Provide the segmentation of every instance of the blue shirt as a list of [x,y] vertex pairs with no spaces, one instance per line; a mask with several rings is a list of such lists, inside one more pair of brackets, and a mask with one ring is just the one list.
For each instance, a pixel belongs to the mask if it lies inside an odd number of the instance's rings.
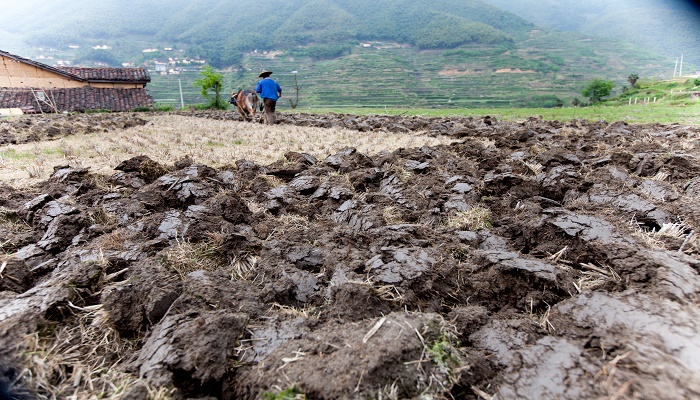
[[256,87],[256,91],[260,96],[261,98],[266,99],[277,100],[281,94],[282,90],[278,83],[274,80],[270,78],[264,78],[258,82]]

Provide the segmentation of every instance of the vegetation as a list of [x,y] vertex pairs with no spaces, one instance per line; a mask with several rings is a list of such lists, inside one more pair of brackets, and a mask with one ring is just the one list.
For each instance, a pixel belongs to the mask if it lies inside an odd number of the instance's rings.
[[531,107],[544,108],[563,107],[565,102],[555,95],[551,94],[545,94],[543,95],[533,95],[524,97],[524,98],[515,100],[511,104],[512,107]]
[[470,21],[464,18],[449,16],[444,18],[434,18],[421,29],[417,30],[415,34],[410,38],[410,42],[416,46],[423,49],[438,48],[445,49],[443,48],[451,49],[462,45],[474,43],[490,44],[494,44],[506,42],[512,42],[512,39],[504,33],[488,25],[482,23]]
[[477,118],[485,116],[503,120],[518,121],[533,117],[549,120],[568,121],[576,119],[583,119],[593,121],[604,121],[608,122],[623,121],[630,123],[660,123],[667,124],[678,123],[688,125],[700,125],[700,100],[693,99],[689,96],[678,96],[675,95],[646,104],[640,100],[638,104],[628,105],[628,100],[617,99],[587,107],[535,108],[510,108],[500,107],[460,109],[392,108],[315,108],[300,111],[319,113],[330,113],[328,112],[368,115],[375,114],[404,115],[413,115],[443,117],[472,117]]
[[104,64],[110,67],[116,67],[121,66],[121,63],[117,56],[112,52],[108,50],[96,49],[89,49],[89,50],[80,52],[75,59],[74,63],[79,64],[83,64],[87,62],[92,62],[97,63]]
[[664,2],[652,0],[620,1],[596,0],[580,1],[568,0],[552,1],[530,0],[485,0],[489,3],[513,13],[538,25],[566,31],[573,31],[600,36],[615,37],[674,58],[679,57],[681,53],[685,53],[686,61],[700,65],[700,53],[688,50],[700,47],[700,32],[697,28],[697,21],[700,16],[696,1],[668,1]]
[[276,394],[268,392],[264,392],[261,397],[265,400],[303,400],[307,398],[305,395],[297,386],[294,385],[284,390],[283,390]]
[[[408,107],[448,109],[498,107],[556,107],[570,104],[580,93],[590,75],[606,77],[620,87],[626,82],[629,74],[611,66],[610,59],[624,66],[626,70],[635,69],[649,77],[669,71],[664,66],[665,60],[612,40],[590,39],[572,33],[542,32],[526,40],[509,43],[464,45],[454,49],[438,50],[425,50],[388,41],[367,41],[364,46],[356,43],[351,48],[351,53],[337,58],[318,60],[300,55],[297,50],[277,53],[274,58],[262,53],[246,53],[241,62],[243,68],[226,75],[232,89],[249,88],[254,86],[257,74],[248,71],[258,71],[263,68],[275,71],[276,79],[285,90],[294,86],[292,71],[298,71],[297,77],[300,88],[298,108],[337,107],[375,108]],[[153,95],[157,98],[174,98],[170,95]],[[154,77],[153,87],[161,77]]]
[[[216,72],[211,66],[206,66],[201,72],[202,78],[194,82],[194,85],[201,87],[201,95],[210,101],[207,108],[227,109],[227,104],[221,97],[220,93],[224,86],[224,76],[220,73]],[[214,95],[212,98],[208,92],[213,89]]]
[[602,98],[610,95],[612,90],[615,85],[614,82],[605,80],[595,79],[590,81],[582,91],[582,95],[589,98],[591,104],[599,103],[602,99]]
[[[26,21],[25,25],[9,22],[6,29],[33,32],[35,45],[56,46],[55,59],[78,59],[87,64],[99,62],[114,65],[126,61],[153,68],[155,61],[177,60],[178,75],[151,73],[152,81],[147,87],[157,103],[180,107],[180,85],[185,105],[200,104],[202,95],[194,87],[202,64],[181,63],[184,58],[207,64],[225,76],[220,90],[227,94],[234,90],[254,87],[259,69],[271,69],[284,89],[295,87],[293,79],[298,79],[299,96],[293,107],[365,107],[369,108],[414,107],[426,108],[555,107],[571,104],[589,78],[597,76],[612,81],[620,88],[627,84],[630,70],[643,77],[669,77],[675,60],[661,57],[618,40],[540,29],[520,17],[478,1],[440,0],[427,4],[404,0],[271,0],[263,7],[250,7],[248,1],[234,2],[215,0],[204,10],[200,2],[155,0],[144,5],[133,0],[107,0],[97,5],[80,6],[81,22],[74,18],[75,5],[58,1],[42,8],[36,0],[27,0],[26,4],[38,7],[36,21]],[[85,50],[107,44],[111,50]],[[139,7],[138,16],[128,11],[130,6]],[[68,44],[82,46],[77,50],[67,50]],[[267,15],[266,9],[276,9],[273,16]],[[109,11],[110,19],[104,21],[105,10]]]
[[633,73],[628,76],[628,81],[632,87],[634,87],[639,79],[639,75]]
[[[32,45],[38,47],[48,46],[64,48],[70,44],[86,47],[109,40],[115,49],[127,47],[134,36],[147,36],[185,48],[190,56],[199,56],[217,68],[238,64],[245,52],[283,49],[288,50],[301,46],[310,46],[311,56],[323,59],[345,53],[347,44],[371,40],[387,40],[410,44],[423,48],[451,48],[470,43],[482,44],[511,42],[518,37],[525,37],[532,25],[521,18],[477,1],[465,3],[459,0],[437,0],[428,5],[407,0],[385,0],[378,2],[370,0],[270,0],[262,7],[251,6],[250,1],[231,2],[223,0],[212,1],[204,9],[200,3],[183,0],[159,0],[140,4],[133,0],[106,0],[97,5],[61,2],[47,6],[38,4],[36,0],[30,0],[26,3],[37,3],[33,20],[22,24],[11,23],[6,29],[26,32]],[[133,8],[138,8],[141,12],[134,14]],[[271,9],[276,11],[271,16],[267,11]]]
[[290,50],[287,54],[297,57],[308,57],[315,60],[320,60],[337,58],[351,53],[353,47],[348,44],[322,44],[318,45],[313,45],[305,47],[300,47]]
[[151,108],[150,108],[146,106],[138,106],[140,107],[136,107],[130,110],[133,112],[146,112],[151,111]]
[[687,79],[677,79],[670,80],[641,79],[632,87],[624,87],[621,93],[616,97],[605,102],[606,104],[615,105],[627,105],[640,103],[645,104],[652,104],[661,107],[692,107],[698,103],[700,87],[700,79],[695,78]]
[[169,104],[155,104],[154,107],[154,111],[167,112],[172,111],[176,108],[173,105]]

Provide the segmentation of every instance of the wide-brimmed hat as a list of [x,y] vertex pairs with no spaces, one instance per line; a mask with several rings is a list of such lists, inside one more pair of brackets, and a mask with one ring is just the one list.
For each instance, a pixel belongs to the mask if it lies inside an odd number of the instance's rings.
[[269,77],[273,72],[271,71],[263,70],[259,75],[260,79],[261,78]]

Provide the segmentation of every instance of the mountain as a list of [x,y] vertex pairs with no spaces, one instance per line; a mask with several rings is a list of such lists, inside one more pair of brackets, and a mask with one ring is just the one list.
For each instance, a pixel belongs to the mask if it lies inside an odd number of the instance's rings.
[[[99,2],[80,0],[56,0],[47,4],[42,0],[26,0],[7,7],[0,16],[0,28],[8,34],[0,36],[0,49],[49,63],[59,61],[76,65],[119,65],[126,62],[151,68],[153,80],[149,87],[158,102],[177,102],[181,85],[188,102],[202,101],[192,84],[203,62],[214,66],[226,75],[227,90],[254,85],[259,69],[272,69],[285,88],[300,88],[300,104],[311,106],[422,106],[426,107],[553,106],[570,103],[591,78],[613,79],[621,88],[631,72],[647,79],[671,76],[674,59],[614,38],[541,27],[516,14],[479,0],[434,0],[426,3],[409,0],[269,0],[265,2],[216,0],[103,0]],[[580,7],[574,9],[595,16],[600,9]],[[156,63],[177,73],[156,72]],[[622,9],[608,8],[611,13]]]
[[620,0],[616,1],[600,0],[577,1],[573,0],[484,0],[490,4],[511,12],[538,25],[562,30],[575,31],[601,37],[616,37],[649,49],[670,57],[678,57],[683,53],[688,61],[700,66],[700,9],[698,1],[669,0]]
[[25,34],[28,43],[36,47],[64,47],[70,44],[87,46],[110,41],[116,49],[116,43],[131,36],[149,36],[159,41],[192,48],[216,67],[221,67],[237,63],[244,51],[282,49],[301,45],[334,43],[361,40],[388,40],[410,44],[422,48],[451,48],[470,43],[491,44],[512,41],[514,37],[523,37],[534,26],[523,19],[477,0],[434,0],[428,5],[410,0],[271,0],[265,2],[213,0],[206,1],[156,0],[145,2],[130,0],[106,0],[98,2],[74,1],[55,1],[44,7],[39,1],[29,0],[22,6],[16,6],[0,17],[0,25],[8,31]]
[[[133,53],[143,44],[154,41],[187,48],[217,67],[237,64],[245,52],[256,50],[277,50],[312,44],[336,44],[351,41],[384,40],[410,44],[422,49],[455,47],[468,44],[510,43],[525,38],[536,25],[601,37],[615,37],[674,58],[684,53],[688,61],[700,65],[700,12],[695,1],[667,0],[624,0],[612,2],[608,0],[434,0],[428,3],[409,0],[268,0],[263,3],[247,0],[233,2],[225,0],[103,0],[98,2],[83,0],[25,0],[4,6],[0,18],[0,43],[4,50],[22,52],[31,47],[64,48],[68,45],[80,45],[84,48],[107,43],[119,54]],[[89,53],[81,56],[87,61]]]

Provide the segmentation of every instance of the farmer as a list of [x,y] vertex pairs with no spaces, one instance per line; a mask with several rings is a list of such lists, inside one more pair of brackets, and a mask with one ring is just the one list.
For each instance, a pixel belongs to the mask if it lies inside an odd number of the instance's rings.
[[275,124],[275,114],[276,102],[282,95],[282,90],[279,84],[274,80],[269,77],[273,72],[264,70],[259,74],[259,78],[263,78],[257,83],[256,91],[263,100],[267,124],[271,125]]

